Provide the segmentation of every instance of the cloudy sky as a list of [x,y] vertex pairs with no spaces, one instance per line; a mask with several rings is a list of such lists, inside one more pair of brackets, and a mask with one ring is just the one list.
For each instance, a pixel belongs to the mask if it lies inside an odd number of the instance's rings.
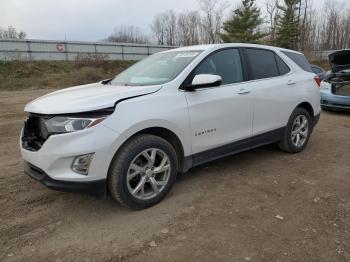
[[[73,40],[96,41],[104,38],[113,31],[113,28],[119,25],[131,25],[138,26],[145,34],[150,34],[150,25],[155,14],[170,9],[177,11],[195,10],[198,9],[198,0],[0,0],[0,27],[6,27],[11,25],[26,32],[28,38],[62,40],[62,39]],[[240,0],[228,0],[226,1],[231,7],[240,2]],[[318,0],[314,0],[314,5],[320,7],[324,1]],[[263,6],[264,0],[256,1]]]

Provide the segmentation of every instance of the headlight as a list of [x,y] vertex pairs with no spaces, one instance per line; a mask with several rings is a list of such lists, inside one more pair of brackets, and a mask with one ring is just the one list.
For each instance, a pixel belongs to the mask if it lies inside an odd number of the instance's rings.
[[83,130],[94,126],[103,121],[106,117],[92,118],[78,118],[68,117],[58,116],[49,119],[45,121],[45,125],[49,134],[56,133],[62,133],[73,132]]

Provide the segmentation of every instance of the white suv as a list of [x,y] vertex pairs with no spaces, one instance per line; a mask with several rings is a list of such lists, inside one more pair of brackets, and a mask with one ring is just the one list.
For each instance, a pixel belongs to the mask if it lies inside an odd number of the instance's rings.
[[278,143],[281,149],[287,152],[296,153],[304,149],[320,114],[319,78],[314,74],[303,54],[293,51],[267,46],[244,44],[220,44],[179,48],[155,54],[137,63],[112,79],[93,84],[65,89],[43,96],[26,105],[25,110],[28,114],[21,136],[21,152],[25,162],[25,173],[50,188],[58,190],[102,194],[109,192],[112,197],[129,208],[140,209],[154,205],[166,195],[174,183],[178,172],[186,172],[192,167],[229,155],[271,143]]

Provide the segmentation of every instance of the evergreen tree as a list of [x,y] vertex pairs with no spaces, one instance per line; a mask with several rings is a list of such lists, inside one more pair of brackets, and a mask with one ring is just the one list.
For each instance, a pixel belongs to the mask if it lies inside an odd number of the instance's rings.
[[297,49],[297,46],[300,34],[299,27],[299,23],[298,19],[297,10],[299,10],[300,0],[284,0],[284,6],[277,7],[281,10],[281,14],[278,18],[277,27],[277,32],[276,45],[280,47],[291,49]]
[[260,10],[255,4],[255,0],[242,0],[242,4],[238,9],[234,10],[232,15],[230,19],[223,24],[224,33],[220,33],[221,39],[225,42],[238,42],[253,43],[257,43],[267,35],[261,32],[258,27],[263,23]]

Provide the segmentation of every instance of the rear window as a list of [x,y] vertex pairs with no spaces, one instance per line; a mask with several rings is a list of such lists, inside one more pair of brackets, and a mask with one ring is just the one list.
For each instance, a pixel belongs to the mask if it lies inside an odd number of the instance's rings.
[[247,56],[249,61],[250,69],[250,79],[253,80],[268,78],[275,77],[280,75],[274,52],[268,50],[258,49],[253,49],[247,48],[246,51]]
[[305,71],[313,73],[311,66],[307,60],[304,55],[291,52],[283,51],[281,52],[290,58],[293,61],[300,67]]

